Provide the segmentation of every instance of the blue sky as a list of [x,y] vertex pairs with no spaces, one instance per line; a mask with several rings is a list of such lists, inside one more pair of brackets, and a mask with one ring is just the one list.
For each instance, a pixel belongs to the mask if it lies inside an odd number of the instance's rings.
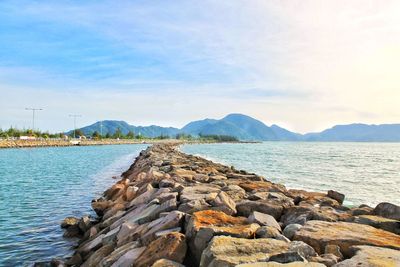
[[241,112],[257,118],[269,125],[275,123],[295,131],[303,132],[319,130],[337,123],[363,122],[372,123],[399,122],[400,112],[397,106],[400,101],[398,74],[400,54],[400,39],[399,3],[395,1],[349,1],[341,5],[334,1],[324,3],[309,1],[254,1],[4,1],[0,1],[0,127],[29,127],[31,114],[23,109],[31,106],[45,109],[38,113],[37,124],[39,128],[57,131],[72,128],[72,121],[67,114],[76,113],[83,115],[77,123],[84,125],[103,119],[125,120],[136,125],[154,124],[181,127],[188,121],[207,117],[218,118],[233,112]]

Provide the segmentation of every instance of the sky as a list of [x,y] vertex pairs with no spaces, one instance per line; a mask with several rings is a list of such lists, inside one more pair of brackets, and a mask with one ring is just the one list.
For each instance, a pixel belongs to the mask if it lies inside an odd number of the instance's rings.
[[300,133],[319,131],[334,125],[358,122],[371,124],[400,123],[400,1],[265,1],[261,0],[177,1],[96,1],[12,1],[2,0],[0,4],[0,128],[32,126],[32,114],[26,107],[43,108],[36,115],[35,126],[43,130],[62,131],[73,128],[73,120],[69,115],[78,113],[77,126],[84,126],[105,119],[124,120],[133,125],[155,125],[181,127],[190,121],[206,118],[221,118],[230,113],[243,113],[258,119],[268,125],[275,124]]

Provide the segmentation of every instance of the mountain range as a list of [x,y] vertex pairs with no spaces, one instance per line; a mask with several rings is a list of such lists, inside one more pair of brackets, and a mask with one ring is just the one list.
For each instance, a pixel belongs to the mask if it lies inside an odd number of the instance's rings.
[[124,121],[108,120],[101,121],[79,129],[86,135],[91,135],[95,131],[100,132],[100,127],[104,135],[108,133],[113,134],[119,128],[124,135],[131,131],[137,135],[139,134],[148,137],[167,136],[174,137],[178,134],[189,134],[194,136],[203,135],[226,135],[233,136],[241,140],[266,141],[349,141],[400,142],[400,124],[389,124],[375,125],[359,124],[337,125],[331,128],[318,133],[299,134],[275,125],[267,126],[264,123],[249,116],[241,114],[230,114],[221,119],[207,119],[190,122],[180,129],[172,127],[163,127],[154,125],[148,126],[134,126],[129,124]]

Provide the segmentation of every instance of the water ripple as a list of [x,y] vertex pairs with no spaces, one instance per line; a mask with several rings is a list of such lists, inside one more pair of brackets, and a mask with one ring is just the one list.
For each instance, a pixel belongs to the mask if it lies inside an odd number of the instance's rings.
[[144,149],[145,145],[122,145],[114,146],[19,149],[0,149],[0,266],[28,266],[35,261],[44,261],[58,256],[62,256],[72,253],[71,247],[76,243],[76,239],[66,239],[62,237],[63,232],[59,225],[62,219],[71,215],[75,216],[94,215],[90,207],[90,200],[97,197],[108,187],[116,181],[110,178],[119,174],[128,168],[140,150]]

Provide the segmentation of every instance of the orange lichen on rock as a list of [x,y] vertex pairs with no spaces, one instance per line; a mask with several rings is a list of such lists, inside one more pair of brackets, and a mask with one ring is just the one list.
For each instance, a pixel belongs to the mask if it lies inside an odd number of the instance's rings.
[[230,216],[225,213],[220,211],[210,210],[202,210],[204,211],[199,211],[194,213],[193,215],[194,221],[194,225],[197,229],[198,228],[206,226],[214,226],[218,227],[223,226],[238,226],[247,225],[249,224],[246,217],[236,217]]

